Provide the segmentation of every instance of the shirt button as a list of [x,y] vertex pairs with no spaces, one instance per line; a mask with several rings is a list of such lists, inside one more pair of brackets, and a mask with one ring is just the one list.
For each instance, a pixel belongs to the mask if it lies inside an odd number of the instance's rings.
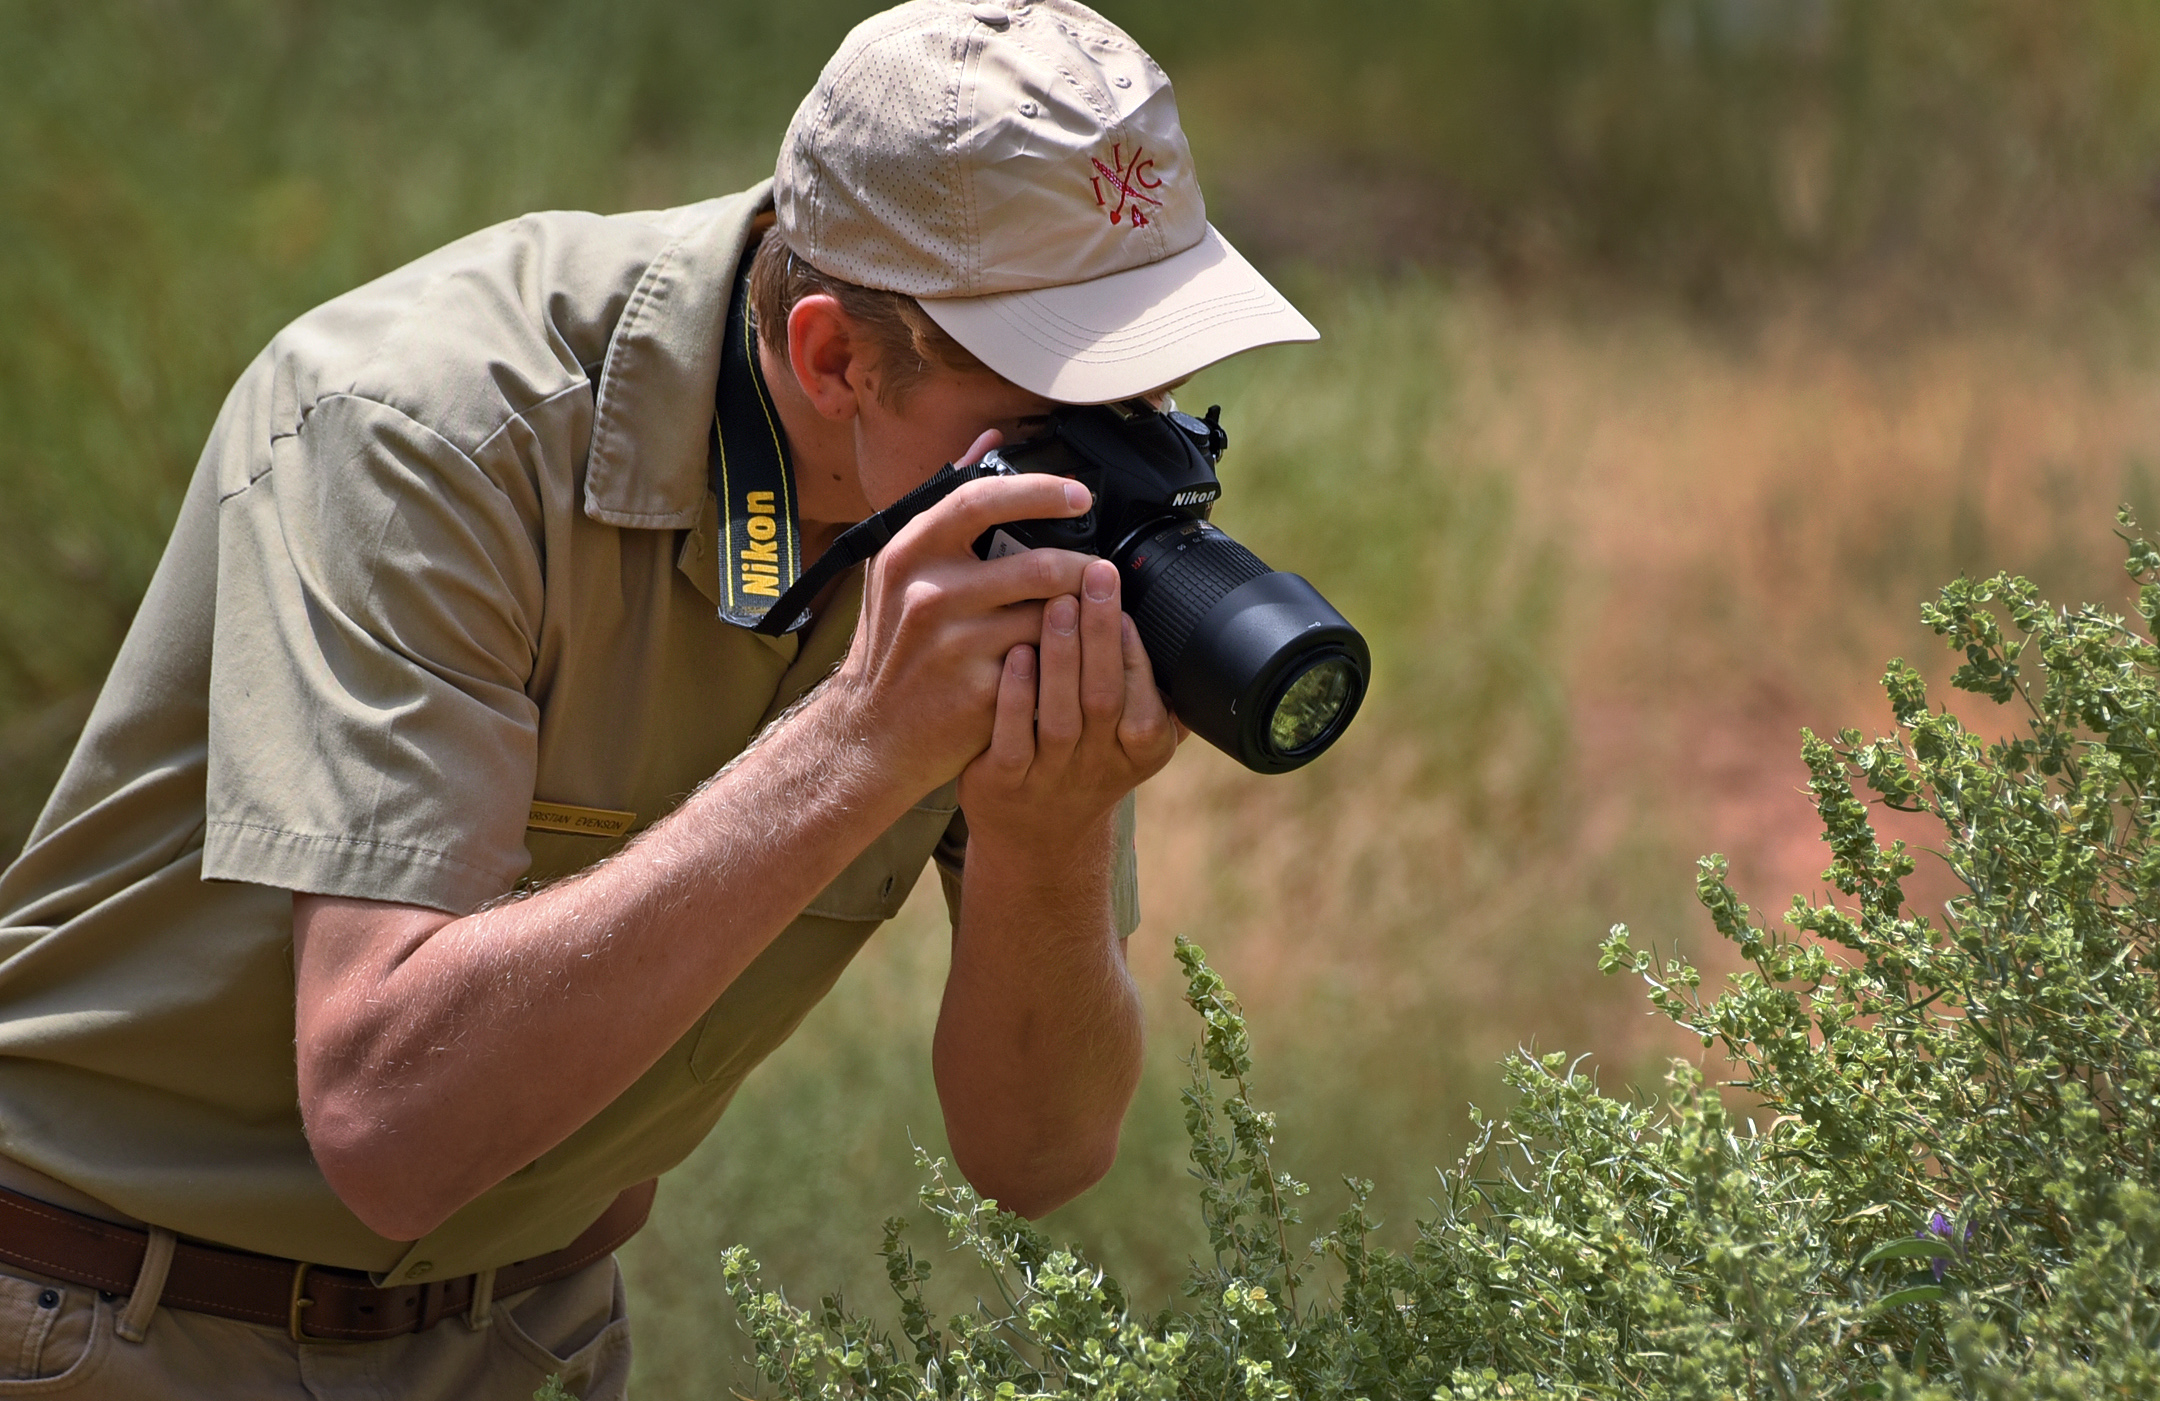
[[431,1273],[434,1267],[432,1261],[422,1260],[413,1263],[407,1270],[407,1276],[411,1279],[420,1279]]

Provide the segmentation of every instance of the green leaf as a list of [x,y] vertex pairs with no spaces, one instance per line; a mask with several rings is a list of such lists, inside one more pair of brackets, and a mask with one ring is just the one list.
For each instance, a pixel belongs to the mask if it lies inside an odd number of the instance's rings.
[[1886,1260],[1923,1257],[1927,1258],[1956,1259],[1957,1252],[1952,1242],[1936,1237],[1912,1237],[1892,1240],[1876,1247],[1865,1255],[1858,1264],[1864,1268]]

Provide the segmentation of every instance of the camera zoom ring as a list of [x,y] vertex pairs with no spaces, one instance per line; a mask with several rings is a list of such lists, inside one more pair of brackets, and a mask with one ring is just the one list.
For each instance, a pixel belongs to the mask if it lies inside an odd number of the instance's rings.
[[1160,667],[1172,666],[1182,654],[1199,622],[1225,595],[1242,584],[1273,571],[1252,552],[1219,530],[1212,530],[1165,562],[1133,610],[1136,627]]

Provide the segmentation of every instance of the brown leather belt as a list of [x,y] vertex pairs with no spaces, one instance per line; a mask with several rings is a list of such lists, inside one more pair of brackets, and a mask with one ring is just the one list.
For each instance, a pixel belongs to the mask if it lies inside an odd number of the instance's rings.
[[[478,1275],[385,1288],[375,1287],[367,1274],[186,1241],[176,1243],[160,1300],[163,1305],[287,1329],[300,1341],[374,1341],[423,1330],[472,1306]],[[133,1291],[148,1248],[149,1233],[57,1207],[0,1188],[0,1262],[116,1295]],[[624,1191],[590,1227],[564,1249],[497,1269],[491,1295],[498,1298],[564,1278],[608,1255],[637,1232],[647,1220],[657,1183],[647,1182]]]

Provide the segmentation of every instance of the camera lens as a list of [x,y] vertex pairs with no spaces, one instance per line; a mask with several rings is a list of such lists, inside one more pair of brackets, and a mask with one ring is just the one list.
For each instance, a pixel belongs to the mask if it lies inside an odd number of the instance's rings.
[[1347,658],[1339,655],[1323,657],[1296,675],[1284,689],[1268,722],[1269,745],[1278,756],[1297,755],[1331,738],[1357,687],[1355,673]]
[[1136,533],[1116,555],[1125,583],[1124,601],[1151,659],[1156,678],[1184,724],[1255,771],[1274,773],[1298,768],[1324,751],[1347,728],[1365,692],[1370,657],[1362,637],[1309,583],[1297,575],[1272,570],[1248,549],[1205,521],[1182,519],[1157,523]]

